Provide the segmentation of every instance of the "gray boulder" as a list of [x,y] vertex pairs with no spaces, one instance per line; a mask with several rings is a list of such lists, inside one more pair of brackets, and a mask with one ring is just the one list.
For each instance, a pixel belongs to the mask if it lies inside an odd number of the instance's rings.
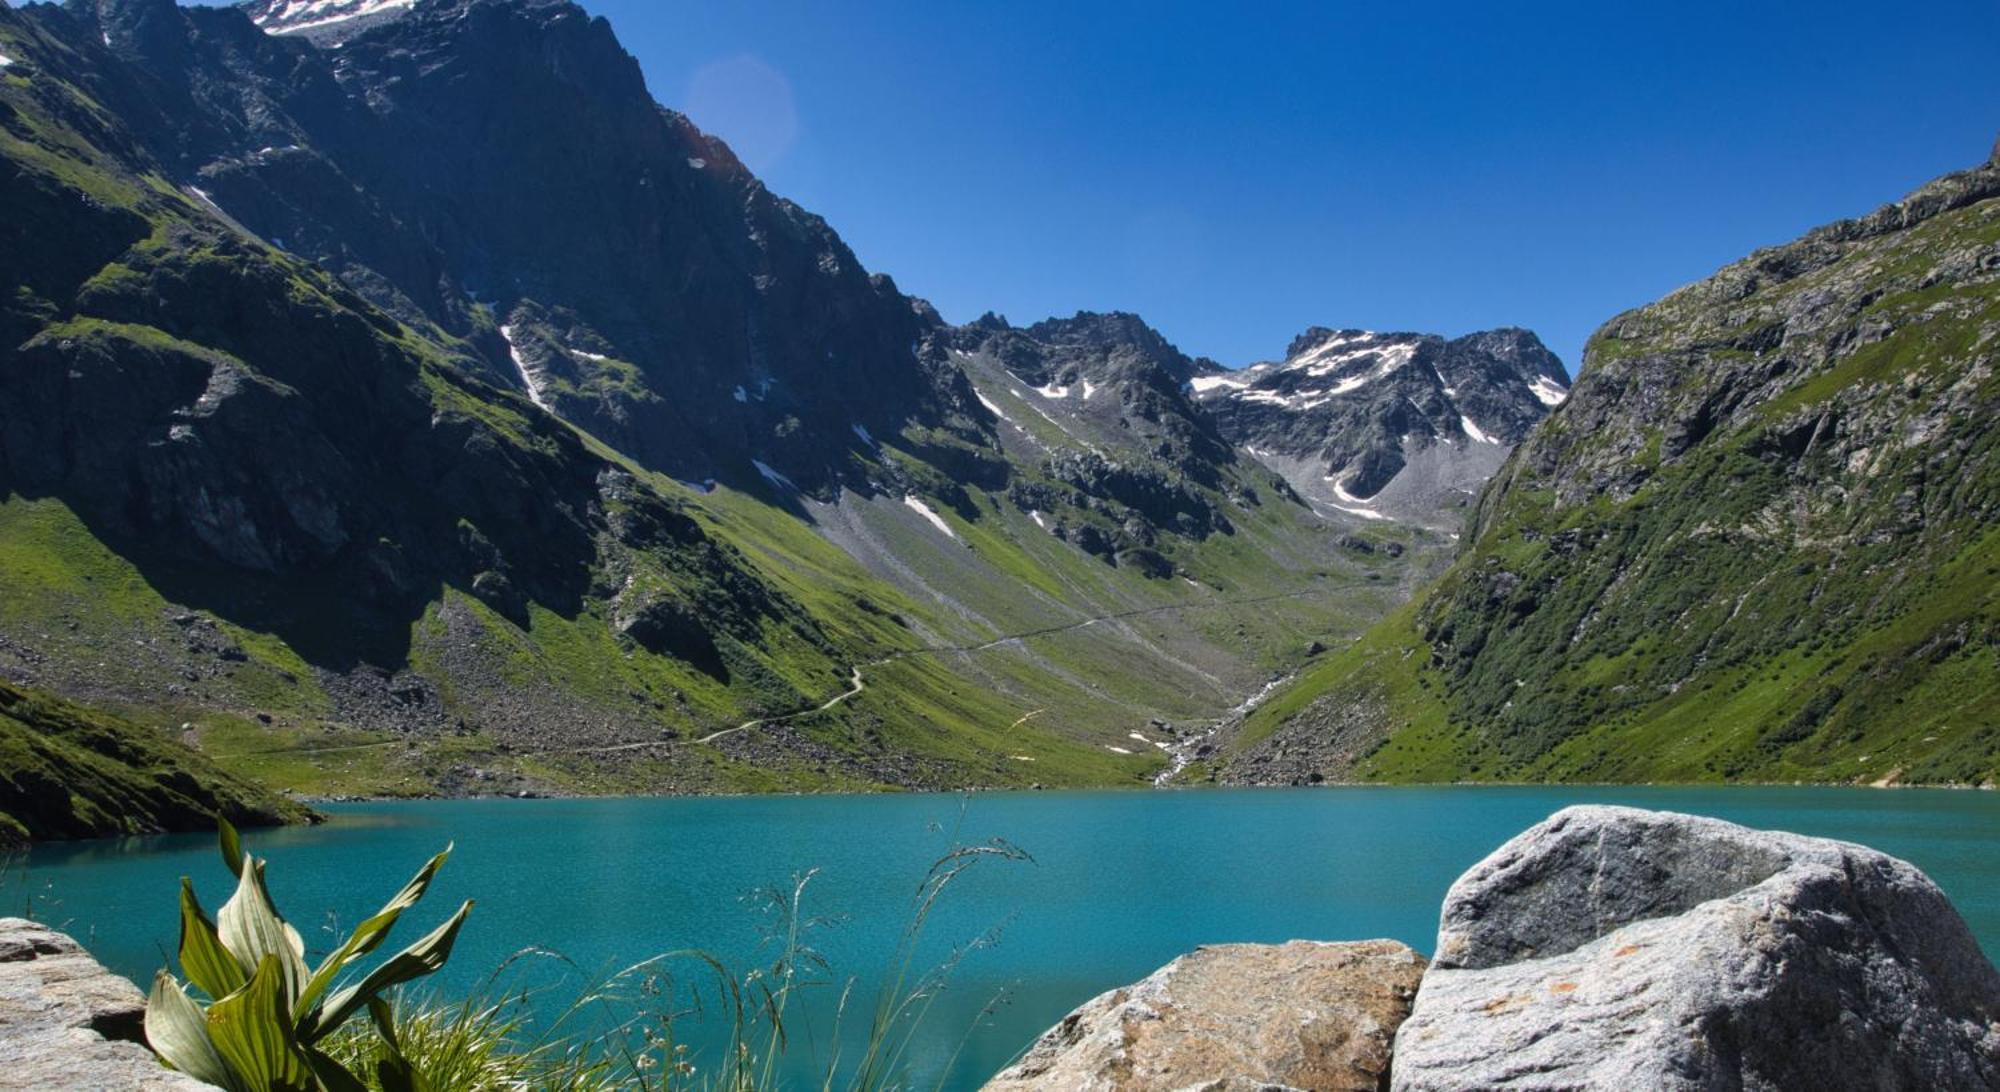
[[38,1089],[143,1090],[147,1092],[193,1092],[210,1086],[165,1069],[143,1043],[144,998],[132,983],[106,970],[71,938],[24,919],[0,917],[0,1089]]
[[1455,882],[1443,909],[1435,959],[1396,1038],[1392,1088],[1406,1092],[1439,1089],[1988,1089],[2000,1087],[2000,977],[1946,897],[1918,868],[1860,845],[1749,829],[1712,819],[1615,807],[1568,808],[1510,841]]
[[1204,947],[1175,960],[1136,985],[1113,990],[1084,1004],[1042,1036],[1016,1065],[997,1075],[985,1092],[1142,1092],[1165,1089],[1228,1092],[1280,1089],[1372,1091],[1381,1087],[1389,1067],[1389,1050],[1397,1025],[1404,1019],[1424,967],[1422,956],[1394,940],[1335,944],[1295,941],[1282,945],[1235,944]]

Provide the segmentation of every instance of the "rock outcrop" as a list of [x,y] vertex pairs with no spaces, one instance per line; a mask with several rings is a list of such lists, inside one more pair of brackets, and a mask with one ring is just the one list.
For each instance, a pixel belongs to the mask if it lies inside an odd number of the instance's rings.
[[987,1092],[1119,1092],[1164,1088],[1210,1090],[1290,1088],[1321,1090],[1379,1089],[1388,1071],[1392,1035],[1407,1013],[1425,964],[1421,956],[1394,940],[1336,944],[1295,941],[1277,946],[1239,944],[1204,947],[1167,965],[1136,985],[1107,992],[1080,1007],[1043,1035],[1020,1061],[987,1084]]
[[2000,977],[1944,894],[1918,868],[1860,845],[1744,828],[1712,819],[1615,807],[1568,808],[1510,841],[1454,883],[1443,909],[1436,958],[1395,1041],[1393,1088],[1403,1091],[1479,1088],[1811,1089],[1816,1088],[1974,1089],[2000,1087]]
[[89,1089],[156,1092],[189,1092],[210,1087],[164,1068],[143,1043],[144,998],[133,984],[105,969],[70,937],[22,918],[0,918],[0,1089]]

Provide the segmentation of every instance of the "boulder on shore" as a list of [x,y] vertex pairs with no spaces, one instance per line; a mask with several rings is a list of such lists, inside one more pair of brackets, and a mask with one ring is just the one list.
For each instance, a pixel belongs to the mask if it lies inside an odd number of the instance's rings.
[[1746,828],[1712,819],[1618,807],[1569,807],[1513,839],[1456,881],[1443,908],[1436,956],[1394,1044],[1392,1087],[1400,1092],[1452,1089],[2000,1089],[2000,977],[1944,894],[1918,868],[1861,845]]
[[193,1092],[211,1087],[165,1068],[143,1043],[144,997],[132,983],[106,970],[70,937],[25,919],[0,917],[0,1089],[83,1089],[155,1092]]
[[1043,1035],[1020,1061],[985,1085],[987,1092],[1132,1092],[1155,1089],[1198,1089],[1209,1092],[1257,1089],[1376,1090],[1388,1074],[1391,1040],[1408,1011],[1424,968],[1423,957],[1399,942],[1381,940],[1338,944],[1296,941],[1281,945],[1234,944],[1205,947],[1173,961],[1138,984],[1110,991],[1084,1004]]

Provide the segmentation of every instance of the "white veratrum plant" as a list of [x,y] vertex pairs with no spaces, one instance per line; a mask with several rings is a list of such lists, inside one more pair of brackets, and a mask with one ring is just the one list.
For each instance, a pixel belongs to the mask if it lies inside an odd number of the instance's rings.
[[347,939],[314,968],[307,969],[302,938],[277,912],[265,882],[266,861],[246,855],[234,827],[220,822],[221,856],[238,879],[237,889],[212,922],[198,902],[190,879],[181,880],[179,962],[188,983],[211,999],[204,1005],[165,969],[157,973],[143,1021],[149,1045],[171,1068],[231,1092],[359,1092],[369,1085],[322,1050],[319,1043],[365,1007],[383,1038],[374,1073],[375,1083],[389,1092],[417,1092],[425,1083],[404,1058],[395,1035],[393,1013],[383,991],[434,972],[444,964],[473,903],[467,901],[442,925],[355,980],[341,985],[343,972],[382,945],[401,914],[419,901],[451,850],[437,854],[378,912],[359,924]]

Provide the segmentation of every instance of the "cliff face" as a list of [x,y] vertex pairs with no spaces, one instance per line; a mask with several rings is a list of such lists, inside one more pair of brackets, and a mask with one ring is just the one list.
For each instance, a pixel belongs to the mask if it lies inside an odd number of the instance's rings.
[[[1754,255],[1656,303],[1613,319],[1592,340],[1573,396],[1517,449],[1481,499],[1461,558],[1419,602],[1250,728],[1268,763],[1275,747],[1332,776],[1990,780],[2000,773],[2000,600],[1996,600],[2000,482],[1992,423],[2000,406],[2000,161],[1927,184],[1901,202]],[[1314,740],[1339,737],[1335,748],[1314,758]],[[1287,717],[1283,740],[1264,739]]]
[[954,389],[953,373],[918,359],[919,338],[934,322],[884,278],[871,276],[823,220],[772,194],[722,144],[655,102],[607,23],[562,0],[430,0],[417,4],[262,4],[239,9],[177,8],[168,0],[101,0],[40,21],[90,60],[101,40],[119,61],[92,75],[92,87],[152,156],[264,241],[332,271],[369,302],[406,321],[423,320],[462,340],[496,383],[513,386],[652,467],[685,479],[754,480],[757,459],[815,493],[864,478],[852,425],[890,436],[912,418],[940,425]]

